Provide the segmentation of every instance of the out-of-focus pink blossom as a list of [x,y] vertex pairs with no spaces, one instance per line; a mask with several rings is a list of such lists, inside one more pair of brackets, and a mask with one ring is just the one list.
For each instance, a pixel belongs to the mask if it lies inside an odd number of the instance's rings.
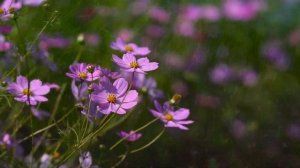
[[241,21],[248,21],[254,19],[257,15],[258,13],[264,9],[265,9],[265,5],[264,0],[253,0],[249,1],[237,0],[225,0],[224,5],[224,15],[228,18],[232,20]]
[[239,77],[243,84],[244,85],[250,87],[256,85],[258,79],[257,74],[254,70],[250,69],[245,69],[243,70],[239,73]]
[[150,4],[148,3],[151,1],[147,0],[137,0],[133,2],[130,7],[130,11],[133,13],[131,14],[138,15],[145,13],[148,8]]
[[247,133],[247,128],[244,122],[238,119],[234,120],[231,124],[231,126],[230,130],[233,136],[238,139],[245,137]]
[[149,34],[149,36],[154,38],[158,38],[162,37],[165,33],[165,31],[163,27],[156,25],[151,25],[147,27],[146,32],[148,36]]
[[300,126],[299,124],[291,123],[293,124],[289,124],[286,130],[286,133],[289,138],[294,139],[298,139],[299,141],[300,137]]
[[263,47],[262,50],[264,57],[270,61],[277,69],[282,70],[286,70],[289,66],[290,62],[289,58],[287,54],[283,49],[282,47],[282,43],[278,40],[274,40],[274,41],[267,42]]
[[222,84],[226,83],[232,79],[233,77],[233,71],[228,65],[224,64],[219,64],[217,65],[211,70],[209,76],[210,74],[210,79],[213,83],[218,84]]
[[153,6],[155,7],[150,8],[148,12],[149,17],[159,22],[163,23],[167,23],[169,21],[170,17],[169,13],[165,10],[157,6]]
[[4,36],[0,34],[0,52],[3,52],[9,50],[12,46],[12,44],[11,43],[6,41]]
[[134,36],[134,32],[129,29],[121,29],[118,33],[117,37],[121,39],[125,42],[128,42],[132,40]]
[[218,97],[211,95],[197,95],[195,99],[196,106],[197,105],[198,105],[202,107],[208,108],[212,108],[214,109],[220,106],[220,99]]
[[64,48],[69,46],[70,45],[70,41],[67,39],[61,36],[48,36],[45,35],[41,36],[39,44],[39,48],[45,50],[47,50],[53,48]]

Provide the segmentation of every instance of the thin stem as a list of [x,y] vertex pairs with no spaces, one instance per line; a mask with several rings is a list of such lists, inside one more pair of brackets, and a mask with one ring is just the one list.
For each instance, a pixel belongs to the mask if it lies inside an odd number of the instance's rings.
[[145,145],[139,148],[135,149],[129,152],[132,153],[130,154],[138,152],[148,147],[158,140],[163,134],[165,130],[165,128],[163,128],[163,129],[155,138]]
[[65,118],[70,114],[72,113],[75,108],[73,108],[61,118],[56,122],[35,132],[24,138],[18,142],[19,144],[32,137],[49,129],[53,127],[59,123],[63,121],[64,121]]

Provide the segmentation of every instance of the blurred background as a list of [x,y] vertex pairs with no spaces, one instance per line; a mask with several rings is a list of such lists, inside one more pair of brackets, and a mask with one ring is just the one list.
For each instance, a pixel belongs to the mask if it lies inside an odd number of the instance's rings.
[[[156,79],[157,87],[164,92],[164,99],[169,100],[175,92],[182,95],[181,106],[191,109],[190,119],[196,122],[189,126],[190,131],[182,131],[174,129],[167,129],[166,133],[150,147],[136,154],[129,155],[120,167],[207,167],[211,168],[224,167],[300,167],[300,71],[299,67],[300,55],[300,1],[296,0],[113,0],[94,0],[82,1],[67,0],[48,1],[38,8],[24,8],[19,18],[19,24],[26,40],[33,41],[37,34],[55,11],[58,16],[42,35],[37,46],[35,60],[32,64],[32,75],[61,85],[67,82],[67,88],[62,101],[62,110],[73,106],[69,79],[64,76],[78,52],[82,52],[81,62],[96,63],[104,67],[114,67],[110,57],[115,52],[110,47],[110,43],[121,37],[125,42],[133,42],[141,46],[148,46],[151,50],[150,59],[160,63],[159,70],[148,74]],[[120,138],[115,133],[122,129],[133,129],[152,119],[148,109],[153,107],[152,99],[147,99],[146,103],[136,109],[137,113],[102,137],[89,149],[92,153],[94,162],[104,166],[109,163],[109,156],[104,156],[109,146]],[[131,146],[141,146],[158,134],[163,124],[155,124],[143,131],[143,137]],[[16,56],[6,54],[1,56],[1,70],[9,68]],[[84,36],[84,45],[78,43],[77,36]],[[54,101],[42,106],[47,110],[51,109]],[[43,45],[48,39],[52,39],[52,45]],[[114,155],[123,152],[121,146]],[[1,26],[7,26],[9,22],[3,22]],[[51,94],[53,101],[57,95]],[[16,35],[16,30],[12,30]]]

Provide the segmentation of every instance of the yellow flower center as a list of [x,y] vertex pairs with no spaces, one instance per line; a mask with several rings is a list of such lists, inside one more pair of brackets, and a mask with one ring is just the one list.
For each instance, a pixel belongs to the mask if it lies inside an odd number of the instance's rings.
[[133,52],[133,48],[131,46],[127,45],[125,47],[125,51],[128,52]]
[[113,94],[109,94],[107,97],[107,101],[110,103],[115,103],[117,99],[115,95]]
[[6,11],[2,8],[0,8],[0,15],[3,15],[5,12]]
[[139,64],[135,61],[134,61],[130,63],[130,67],[135,69],[139,67]]
[[32,95],[32,93],[30,89],[26,88],[23,90],[23,94],[29,96],[27,95]]
[[80,79],[81,79],[83,80],[87,78],[87,74],[83,72],[80,72],[82,73],[78,73],[80,74],[78,75]]
[[165,120],[170,121],[174,120],[173,119],[173,116],[171,114],[167,114],[163,117],[165,117]]

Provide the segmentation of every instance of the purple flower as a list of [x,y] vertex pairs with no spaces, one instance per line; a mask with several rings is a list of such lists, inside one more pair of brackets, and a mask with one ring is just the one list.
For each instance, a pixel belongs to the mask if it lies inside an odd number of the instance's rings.
[[11,12],[15,12],[13,11],[20,9],[22,6],[21,2],[15,2],[15,0],[4,0],[2,4],[1,3],[0,12],[0,18],[1,20],[5,20],[5,21],[9,19],[13,16],[11,13]]
[[12,138],[10,135],[11,134],[5,133],[2,137],[0,141],[0,145],[5,147],[8,148],[12,147],[13,143]]
[[127,72],[133,72],[144,73],[148,71],[152,71],[157,69],[158,67],[158,63],[154,62],[149,62],[149,59],[144,57],[144,58],[135,59],[137,58],[134,55],[130,54],[124,54],[122,59],[115,55],[113,55],[113,60],[119,67],[123,69]]
[[136,141],[141,138],[142,134],[141,133],[137,133],[134,131],[124,132],[126,131],[120,131],[118,134],[119,136],[126,139],[127,141],[132,142]]
[[233,72],[231,68],[225,64],[220,64],[216,65],[211,71],[210,74],[210,78],[213,83],[218,84],[222,84],[227,82],[231,80],[233,75]]
[[248,1],[238,0],[226,0],[224,4],[224,15],[230,19],[238,21],[248,21],[256,17],[257,13],[266,7],[263,1],[257,0]]
[[143,92],[147,92],[151,99],[155,99],[162,98],[164,95],[162,91],[158,89],[157,88],[157,84],[155,79],[150,77],[151,78],[146,78],[145,74],[140,74],[142,73],[135,75],[135,77],[133,82],[134,87],[135,87],[142,90]]
[[69,40],[63,37],[59,36],[48,36],[44,35],[42,36],[41,36],[39,44],[39,48],[43,50],[47,50],[53,48],[67,48],[65,47],[69,46],[70,42]]
[[175,111],[173,107],[169,106],[171,105],[167,102],[166,101],[162,107],[157,101],[154,101],[155,107],[157,109],[150,109],[150,111],[153,115],[161,120],[165,125],[163,126],[168,127],[174,127],[178,128],[182,130],[188,130],[188,128],[184,125],[192,124],[193,122],[194,121],[188,120],[186,120],[189,115],[190,112],[189,109],[184,108],[180,108],[176,110]]
[[12,44],[11,43],[6,41],[4,36],[2,35],[0,35],[0,52],[3,52],[9,50],[12,46]]
[[96,103],[98,104],[98,109],[101,113],[108,114],[112,112],[119,114],[125,114],[127,110],[132,108],[137,104],[138,100],[138,92],[135,90],[128,90],[128,82],[123,78],[118,79],[112,84],[109,80],[109,79],[105,77],[104,76],[100,82],[102,90],[98,91],[98,93],[92,94],[92,100]]
[[149,17],[150,17],[155,20],[162,23],[166,23],[170,20],[170,16],[168,12],[163,9],[159,7],[155,7],[157,6],[150,8],[148,12]]
[[51,115],[47,112],[42,110],[36,109],[38,108],[31,107],[31,111],[34,116],[40,120],[42,120],[50,116]]
[[289,67],[290,61],[290,60],[287,54],[283,48],[282,49],[282,44],[280,41],[276,40],[268,42],[263,46],[263,47],[262,51],[265,58],[269,60],[277,69],[281,70],[285,70]]
[[28,81],[26,77],[22,76],[18,76],[16,82],[17,83],[10,83],[7,89],[9,93],[10,93],[15,96],[15,100],[19,101],[20,102],[26,102],[26,104],[31,105],[35,105],[39,102],[44,102],[49,100],[45,97],[43,96],[49,93],[50,89],[47,85],[43,85],[41,80],[36,79],[32,80],[28,86]]
[[249,87],[254,86],[257,82],[258,79],[257,74],[254,70],[250,69],[245,69],[241,71],[239,75],[240,78],[243,84],[244,85]]
[[85,152],[81,154],[79,158],[80,167],[85,168],[90,168],[92,165],[92,157],[90,153],[91,152]]
[[116,41],[111,44],[111,48],[117,50],[118,50],[125,53],[129,53],[133,55],[139,55],[144,56],[150,53],[151,51],[150,52],[149,48],[145,47],[139,47],[135,44],[134,43],[130,43],[126,44],[121,38],[118,38]]
[[230,130],[234,137],[238,139],[245,137],[245,136],[247,133],[247,128],[244,122],[238,119],[236,119],[231,123],[231,127],[230,129],[232,130]]
[[31,6],[39,6],[45,2],[47,0],[22,0],[22,2],[24,5]]
[[96,80],[100,78],[101,70],[99,66],[89,65],[88,65],[84,63],[77,63],[72,65],[68,68],[70,69],[70,73],[66,73],[67,76],[76,80],[87,81],[92,81]]

